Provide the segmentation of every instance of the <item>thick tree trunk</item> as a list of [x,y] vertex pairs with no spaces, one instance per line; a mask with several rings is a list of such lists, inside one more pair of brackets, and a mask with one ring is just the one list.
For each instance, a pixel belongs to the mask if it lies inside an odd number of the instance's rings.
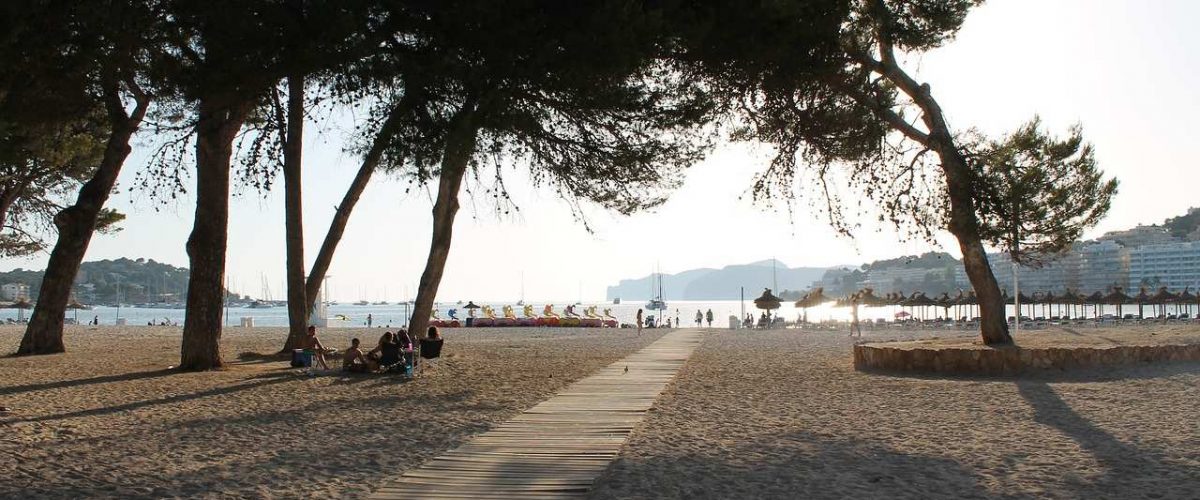
[[926,122],[931,130],[929,142],[940,157],[942,169],[946,179],[950,210],[949,230],[958,240],[966,273],[976,293],[980,310],[980,324],[982,340],[988,345],[1011,344],[1012,339],[1009,333],[1005,313],[1005,305],[997,282],[991,269],[979,233],[979,223],[976,212],[970,168],[955,144],[943,119],[940,109],[925,88],[918,102],[926,102],[922,105],[928,118]]
[[311,308],[306,296],[302,200],[302,162],[304,114],[305,78],[299,74],[288,78],[288,98],[283,170],[284,184],[287,294],[289,322],[289,334],[282,351],[287,352],[300,347],[305,335]]
[[242,125],[251,106],[251,101],[240,96],[219,95],[215,96],[204,96],[200,99],[197,129],[196,209],[193,229],[187,243],[190,267],[187,304],[179,368],[183,370],[206,370],[222,367],[222,361],[219,350],[220,342],[228,227],[228,211],[232,142]]
[[959,242],[965,270],[977,296],[981,320],[981,335],[986,345],[1011,344],[1004,312],[1004,305],[998,285],[989,265],[979,232],[979,223],[976,212],[970,168],[954,141],[939,104],[932,96],[929,86],[920,84],[900,68],[896,60],[891,35],[891,15],[884,0],[876,0],[873,4],[878,26],[880,62],[863,57],[859,60],[892,82],[922,110],[921,118],[927,130],[927,134],[920,132],[890,110],[876,112],[905,135],[924,144],[938,154],[946,181],[951,214],[948,228]]
[[356,175],[338,207],[309,274],[306,286],[306,294],[307,310],[313,310],[336,249],[344,232],[354,208],[368,184],[379,163],[384,151],[397,132],[403,119],[404,107],[398,106],[393,108],[373,140],[371,149],[366,154]]
[[409,333],[426,339],[428,325],[451,245],[454,218],[459,207],[458,196],[467,166],[474,153],[478,129],[469,103],[455,118],[455,122],[443,156],[439,187],[433,210],[433,228],[429,256],[418,286]]
[[135,91],[135,109],[127,115],[122,106],[118,91],[110,87],[108,94],[108,113],[112,127],[101,162],[93,176],[81,188],[75,203],[58,213],[53,220],[59,231],[40,288],[35,308],[16,354],[47,354],[64,352],[63,326],[72,286],[94,233],[98,217],[114,186],[124,163],[131,151],[130,140],[140,126],[149,104],[149,98],[139,91]]

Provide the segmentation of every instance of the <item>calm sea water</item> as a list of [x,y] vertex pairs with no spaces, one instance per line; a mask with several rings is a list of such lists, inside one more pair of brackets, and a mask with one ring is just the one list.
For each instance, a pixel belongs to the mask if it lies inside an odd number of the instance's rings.
[[[394,326],[406,324],[412,308],[402,304],[361,306],[340,304],[329,308],[330,326],[337,327],[366,326],[367,315],[371,315],[375,326]],[[729,316],[743,317],[746,312],[758,319],[760,312],[749,299],[744,302],[734,301],[669,301],[666,316],[673,320],[677,315],[683,327],[695,327],[695,312],[712,310],[714,317],[713,326],[729,327]],[[166,322],[183,324],[184,309],[154,309],[130,307],[97,307],[92,310],[68,311],[67,318],[77,318],[81,324],[98,317],[102,325],[114,325],[119,317],[131,325]],[[861,320],[892,319],[899,313],[908,313],[918,317],[928,318],[978,315],[976,310],[962,308],[946,311],[940,308],[905,308],[893,307],[860,308],[859,316]],[[265,308],[230,307],[225,321],[226,325],[237,326],[241,317],[252,317],[256,326],[287,326],[287,311],[285,307]],[[637,310],[646,306],[642,301],[627,301],[619,305],[608,303],[584,303],[574,308],[581,316],[586,307],[596,305],[598,314],[603,315],[606,308],[621,323],[634,323]],[[807,310],[807,321],[847,321],[850,317],[850,309],[835,307],[831,303]],[[439,316],[444,319],[450,317],[450,310],[455,309],[458,318],[467,318],[467,312],[460,304],[444,303],[438,305]],[[772,313],[791,321],[799,319],[804,312],[787,303]],[[1049,316],[1065,314],[1065,309],[1050,310],[1034,305],[1034,314],[1027,305],[1023,310],[1025,316]],[[14,309],[0,309],[0,321],[18,318],[22,313]],[[1114,306],[1102,306],[1099,314],[1118,314],[1118,309]],[[1126,314],[1137,314],[1137,305],[1125,305],[1120,312]],[[499,315],[504,303],[480,303],[494,307]],[[533,304],[535,313],[540,314],[546,304]],[[561,315],[565,303],[554,305],[554,310]],[[516,314],[522,316],[522,308],[513,303]],[[1151,306],[1145,306],[1145,315],[1153,315]],[[1007,315],[1014,315],[1014,309],[1009,305]],[[643,314],[657,316],[657,311],[647,311]],[[1092,316],[1092,306],[1087,306],[1087,315]],[[1168,312],[1174,312],[1173,306],[1168,306]],[[24,317],[28,317],[30,311],[23,311]]]

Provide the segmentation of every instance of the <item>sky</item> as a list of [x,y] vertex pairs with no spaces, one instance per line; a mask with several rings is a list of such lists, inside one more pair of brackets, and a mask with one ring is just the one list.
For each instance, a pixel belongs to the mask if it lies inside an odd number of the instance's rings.
[[[1185,0],[993,0],[971,13],[956,40],[933,52],[905,58],[904,66],[930,87],[956,131],[974,127],[991,135],[1013,130],[1037,114],[1051,131],[1063,131],[1080,122],[1102,169],[1122,183],[1109,215],[1087,237],[1179,215],[1197,203],[1193,139],[1199,135],[1200,34],[1192,25],[1200,16],[1200,2]],[[791,266],[829,266],[860,263],[935,250],[958,254],[953,238],[941,233],[936,244],[902,240],[886,228],[865,227],[851,239],[838,235],[800,200],[790,216],[785,209],[755,206],[747,195],[753,176],[765,166],[771,150],[755,145],[725,144],[689,170],[685,184],[658,210],[625,217],[587,208],[590,234],[550,188],[534,188],[517,176],[507,181],[520,213],[498,218],[486,199],[463,196],[439,300],[515,300],[524,291],[525,300],[603,300],[606,285],[649,274],[656,266],[666,273],[776,258]],[[377,176],[358,204],[330,269],[330,294],[339,301],[411,299],[429,252],[432,198],[428,190],[407,191],[406,182]],[[187,267],[185,244],[192,222],[193,200],[186,196],[164,206],[132,186],[147,157],[146,148],[135,149],[110,205],[130,215],[121,233],[93,238],[86,260],[138,256]],[[243,189],[231,202],[228,266],[229,286],[240,293],[263,296],[265,286],[276,300],[284,296],[284,235],[282,194]],[[344,128],[309,126],[305,154],[305,238],[309,263],[315,256],[335,209],[358,166],[358,157],[342,151],[349,134]],[[0,261],[0,270],[44,268],[44,255]]]

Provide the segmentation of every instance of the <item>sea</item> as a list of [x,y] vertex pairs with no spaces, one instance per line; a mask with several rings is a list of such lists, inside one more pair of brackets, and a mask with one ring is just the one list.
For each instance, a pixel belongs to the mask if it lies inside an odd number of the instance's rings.
[[[721,301],[669,301],[663,315],[658,311],[643,310],[647,318],[654,316],[657,323],[662,315],[684,327],[696,327],[696,311],[706,314],[711,309],[714,317],[713,326],[728,328],[731,320],[751,314],[757,320],[764,311],[756,309],[752,301],[725,300]],[[67,318],[84,324],[98,318],[100,325],[115,325],[123,321],[126,325],[169,324],[183,324],[185,310],[121,306],[117,307],[97,306],[89,310],[67,311]],[[407,324],[412,312],[411,304],[365,305],[346,304],[328,305],[329,327],[366,327],[368,315],[376,327],[396,327]],[[859,317],[861,321],[892,320],[899,317],[930,319],[941,317],[975,317],[978,313],[975,308],[957,308],[884,306],[880,307],[859,307]],[[850,320],[850,309],[829,303],[803,310],[785,302],[780,308],[770,312],[772,317],[781,317],[788,321],[806,320],[810,322],[845,321]],[[224,319],[225,326],[239,326],[244,318],[252,318],[255,326],[288,326],[287,307],[250,308],[246,307],[228,307]],[[646,302],[627,300],[619,304],[604,302],[584,302],[575,306],[575,311],[582,316],[588,307],[595,306],[597,314],[603,316],[606,312],[622,323],[635,324],[637,311],[646,308]],[[1022,307],[1024,317],[1048,317],[1068,314],[1063,307],[1048,308],[1039,305]],[[439,318],[467,318],[468,312],[460,303],[438,303],[437,308]],[[1097,307],[1098,314],[1138,314],[1137,306],[1130,304],[1119,308],[1110,305]],[[0,309],[0,321],[17,320],[29,317],[30,310]],[[524,308],[514,303],[482,302],[477,304],[492,306],[499,316],[504,305],[511,305],[519,318]],[[553,311],[563,316],[563,306],[574,302],[552,303]],[[546,303],[531,303],[535,314],[541,315]],[[1086,306],[1088,318],[1094,315],[1093,306]],[[1008,317],[1016,314],[1011,304],[1007,309]],[[1147,317],[1151,315],[1151,306],[1145,306]],[[1074,316],[1083,314],[1077,305]],[[1169,307],[1167,313],[1175,312]]]

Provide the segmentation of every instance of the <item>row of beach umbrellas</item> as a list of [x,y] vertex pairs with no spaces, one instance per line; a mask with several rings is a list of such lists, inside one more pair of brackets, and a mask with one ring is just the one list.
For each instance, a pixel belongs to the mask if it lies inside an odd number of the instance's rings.
[[[1013,298],[1004,292],[1002,301],[1007,304],[1019,303],[1022,308],[1029,307],[1033,317],[1037,307],[1041,307],[1043,312],[1053,315],[1057,309],[1060,316],[1064,311],[1073,318],[1078,310],[1081,315],[1086,315],[1086,306],[1092,306],[1094,316],[1099,316],[1099,305],[1116,305],[1120,317],[1124,305],[1138,305],[1138,317],[1144,317],[1144,306],[1152,306],[1156,315],[1167,315],[1167,306],[1174,306],[1176,314],[1182,308],[1190,313],[1192,306],[1200,306],[1200,296],[1192,294],[1188,288],[1179,293],[1173,293],[1163,286],[1155,293],[1151,293],[1143,286],[1138,294],[1132,296],[1125,294],[1122,287],[1114,287],[1109,293],[1095,292],[1089,295],[1083,295],[1070,290],[1058,295],[1051,292],[1039,292],[1028,296],[1022,293]],[[897,292],[878,297],[871,288],[866,288],[848,296],[836,299],[824,295],[823,287],[816,287],[794,303],[795,307],[804,310],[805,317],[809,308],[832,302],[838,307],[893,307],[912,308],[923,313],[928,308],[944,308],[947,313],[954,307],[957,316],[960,309],[972,310],[979,302],[973,291],[960,291],[955,297],[945,293],[938,297],[929,297],[923,292],[908,294]],[[895,317],[906,317],[912,314],[901,310]],[[754,302],[759,304],[761,297]]]

